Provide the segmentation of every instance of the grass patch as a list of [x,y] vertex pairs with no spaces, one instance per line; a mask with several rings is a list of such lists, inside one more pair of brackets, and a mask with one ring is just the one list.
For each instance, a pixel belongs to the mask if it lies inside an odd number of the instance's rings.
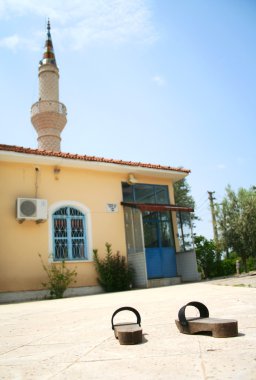
[[244,284],[235,284],[232,286],[237,287],[251,287],[251,286],[249,283],[248,285]]

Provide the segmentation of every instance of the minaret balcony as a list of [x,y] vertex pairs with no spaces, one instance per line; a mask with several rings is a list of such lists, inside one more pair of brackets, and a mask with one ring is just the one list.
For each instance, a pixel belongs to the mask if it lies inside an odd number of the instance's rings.
[[52,112],[60,114],[66,116],[67,114],[67,110],[65,105],[64,104],[57,101],[40,100],[32,105],[31,110],[31,117],[35,116],[36,114],[48,112]]

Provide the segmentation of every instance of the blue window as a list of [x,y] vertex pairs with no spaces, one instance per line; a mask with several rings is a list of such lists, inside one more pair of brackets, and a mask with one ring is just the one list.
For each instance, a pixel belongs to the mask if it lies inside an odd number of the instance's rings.
[[74,207],[62,207],[53,213],[53,250],[54,260],[58,261],[61,260],[88,260],[88,252],[86,232],[86,219],[85,215]]

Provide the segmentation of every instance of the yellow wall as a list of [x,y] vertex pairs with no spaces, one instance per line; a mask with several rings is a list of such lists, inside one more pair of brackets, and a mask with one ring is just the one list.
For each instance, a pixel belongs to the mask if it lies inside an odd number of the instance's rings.
[[[38,290],[43,288],[41,284],[46,278],[37,254],[41,254],[46,264],[52,249],[48,246],[50,241],[49,218],[46,222],[38,224],[34,221],[26,221],[21,224],[16,221],[16,198],[40,198],[48,200],[48,209],[57,202],[66,201],[78,202],[90,210],[91,216],[92,248],[97,248],[101,257],[105,253],[105,242],[110,242],[115,253],[118,249],[122,255],[126,255],[125,231],[123,213],[123,207],[119,204],[122,200],[122,191],[121,182],[127,180],[127,174],[101,172],[77,168],[61,167],[58,175],[54,175],[54,166],[38,165],[15,163],[8,163],[0,162],[0,179],[1,183],[0,196],[0,291]],[[70,268],[75,267],[78,273],[76,286],[90,286],[97,285],[97,277],[92,260],[88,262],[67,263]],[[172,186],[170,180],[151,177],[143,177],[136,174],[136,178],[142,183],[168,184],[169,188],[171,201],[173,202]],[[118,203],[118,213],[106,213],[106,203]]]

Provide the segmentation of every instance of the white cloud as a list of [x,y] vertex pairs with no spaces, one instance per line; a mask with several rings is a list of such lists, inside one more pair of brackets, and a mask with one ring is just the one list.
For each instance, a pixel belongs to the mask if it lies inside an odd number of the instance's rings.
[[157,84],[159,86],[164,86],[166,83],[165,79],[161,76],[159,75],[154,75],[156,76],[152,77],[153,82]]
[[0,39],[0,46],[10,48],[8,49],[14,50],[19,45],[20,41],[20,39],[18,35],[13,35],[8,37]]
[[[49,16],[53,29],[54,45],[64,45],[66,49],[83,49],[86,45],[98,42],[123,43],[132,41],[138,43],[150,43],[156,40],[157,36],[152,24],[151,13],[147,0],[59,0],[0,0],[0,19],[10,19],[15,17],[24,18],[33,16],[40,17],[45,21]],[[19,47],[24,47],[20,44],[27,39],[21,36]],[[39,30],[30,38],[30,39],[38,37]],[[16,31],[21,34],[24,31]],[[4,46],[3,39],[2,46]],[[32,40],[32,47],[34,43]]]
[[14,51],[18,49],[18,48],[22,46],[27,48],[31,50],[38,50],[38,46],[32,43],[31,39],[29,39],[23,38],[16,34],[0,39],[0,46]]

